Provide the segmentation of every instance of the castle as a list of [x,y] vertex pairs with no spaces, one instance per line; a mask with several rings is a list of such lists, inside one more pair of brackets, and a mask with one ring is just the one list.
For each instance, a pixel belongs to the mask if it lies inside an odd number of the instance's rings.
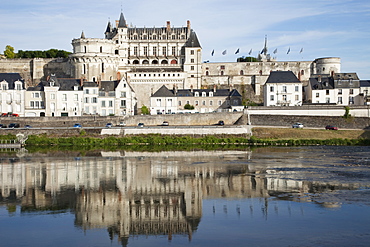
[[323,74],[332,75],[340,72],[341,66],[340,58],[334,57],[316,59],[312,61],[275,61],[268,53],[266,43],[258,62],[223,62],[211,63],[202,61],[202,48],[196,34],[191,27],[189,20],[184,27],[173,27],[169,20],[164,27],[137,27],[128,25],[122,12],[119,18],[115,23],[108,22],[103,38],[87,38],[83,31],[80,37],[72,40],[73,52],[67,59],[28,59],[0,60],[0,72],[6,72],[19,73],[25,81],[25,87],[34,86],[52,74],[59,78],[71,78],[78,79],[82,82],[94,82],[98,84],[103,81],[117,81],[124,79],[134,91],[137,99],[137,108],[150,104],[150,98],[158,89],[164,85],[169,88],[184,89],[192,88],[197,89],[213,89],[214,87],[226,89],[237,89],[245,100],[250,100],[259,103],[263,101],[263,87],[271,71],[292,71],[303,84],[307,86],[310,76],[317,74]]

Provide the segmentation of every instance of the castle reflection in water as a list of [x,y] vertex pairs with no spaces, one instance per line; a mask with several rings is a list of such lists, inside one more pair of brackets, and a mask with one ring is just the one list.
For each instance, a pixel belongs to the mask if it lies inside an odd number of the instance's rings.
[[[319,190],[332,189],[354,189],[354,184],[346,185],[341,183],[328,185],[319,181],[303,181],[290,172],[290,176],[278,176],[284,171],[278,171],[262,161],[256,163],[251,161],[253,156],[252,151],[245,150],[241,151],[209,151],[148,153],[144,152],[102,152],[95,157],[69,157],[56,155],[52,157],[37,156],[23,157],[14,159],[4,158],[0,160],[0,205],[21,205],[21,212],[38,211],[62,211],[69,210],[75,214],[75,224],[83,229],[106,228],[112,238],[117,236],[124,245],[130,235],[167,235],[170,240],[173,234],[187,235],[191,240],[192,232],[196,230],[202,216],[202,200],[224,198],[267,198],[274,196],[285,200],[285,195],[293,193],[298,196],[289,197],[289,200],[312,200],[311,196],[299,196],[313,193]],[[283,167],[296,166],[301,166],[299,159],[286,159]],[[335,201],[330,205],[336,205]]]

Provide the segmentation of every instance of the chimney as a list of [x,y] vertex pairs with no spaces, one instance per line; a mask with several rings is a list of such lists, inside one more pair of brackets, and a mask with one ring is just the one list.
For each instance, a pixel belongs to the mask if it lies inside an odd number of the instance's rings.
[[116,22],[116,26],[118,29],[119,21],[119,20],[114,21]]
[[167,32],[171,31],[170,30],[170,21],[167,21]]
[[213,92],[215,93],[217,89],[217,86],[215,84],[213,87]]
[[191,85],[190,88],[190,92],[193,92],[193,85]]
[[80,86],[83,87],[83,82],[84,82],[83,78],[80,78]]
[[191,29],[191,25],[190,20],[187,20],[187,27],[189,31]]

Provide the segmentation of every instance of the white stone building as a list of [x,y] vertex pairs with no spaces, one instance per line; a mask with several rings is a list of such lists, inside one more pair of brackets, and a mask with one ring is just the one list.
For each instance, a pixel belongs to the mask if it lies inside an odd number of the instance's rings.
[[350,105],[364,105],[364,99],[360,95],[360,81],[356,73],[335,73],[331,75],[319,75],[313,76],[310,80],[308,85],[305,90],[307,101],[314,104],[323,104]]
[[[151,97],[150,112],[151,115],[180,113],[203,113],[231,111],[242,111],[243,107],[242,102],[242,97],[236,89],[216,89],[215,86],[213,90],[207,89],[180,89],[174,88],[173,90],[169,90],[164,84],[160,89],[155,92]],[[186,105],[194,107],[194,109],[187,109]]]
[[24,116],[25,102],[25,86],[24,81],[21,77],[19,73],[0,73],[0,113],[9,113],[16,114],[20,116]]
[[295,76],[293,72],[289,71],[272,71],[269,76],[264,86],[264,106],[298,106],[302,105],[303,100],[302,99],[302,82]]

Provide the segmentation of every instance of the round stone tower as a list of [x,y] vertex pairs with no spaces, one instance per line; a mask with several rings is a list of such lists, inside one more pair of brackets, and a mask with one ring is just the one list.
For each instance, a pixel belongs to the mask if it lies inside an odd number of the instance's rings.
[[335,73],[340,73],[341,69],[341,61],[339,57],[329,57],[325,58],[319,58],[314,60],[313,65],[313,74],[325,74],[332,75]]

